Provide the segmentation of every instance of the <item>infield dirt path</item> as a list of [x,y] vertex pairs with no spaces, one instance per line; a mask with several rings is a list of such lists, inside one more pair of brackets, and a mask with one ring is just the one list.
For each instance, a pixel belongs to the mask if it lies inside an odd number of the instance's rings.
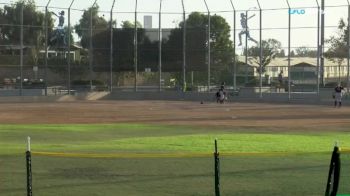
[[131,123],[154,124],[206,126],[239,127],[254,128],[259,127],[280,130],[300,129],[307,130],[335,130],[350,131],[350,107],[336,108],[329,106],[282,105],[273,104],[241,103],[230,103],[222,105],[214,103],[182,102],[150,101],[77,101],[73,102],[37,103],[0,103],[0,123],[5,124],[64,124],[77,123],[81,124],[90,123]]

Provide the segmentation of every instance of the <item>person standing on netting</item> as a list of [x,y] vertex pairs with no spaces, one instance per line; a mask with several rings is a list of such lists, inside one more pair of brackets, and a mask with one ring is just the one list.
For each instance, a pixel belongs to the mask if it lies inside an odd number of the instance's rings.
[[52,12],[51,13],[55,15],[57,18],[58,16],[59,21],[55,35],[52,39],[52,40],[57,39],[61,36],[63,38],[63,42],[65,46],[66,44],[66,42],[64,28],[64,22],[65,20],[64,15],[65,13],[66,12],[62,11],[58,13],[58,15],[56,13]]
[[245,14],[243,13],[241,13],[241,18],[240,23],[241,21],[242,30],[239,34],[239,45],[237,46],[241,46],[242,44],[242,35],[245,34],[248,40],[249,40],[255,43],[256,45],[258,42],[250,36],[250,34],[248,24],[248,20],[255,16],[255,14],[251,16],[247,19]]
[[333,93],[334,103],[334,107],[337,107],[337,104],[339,108],[340,107],[342,106],[342,92],[344,88],[342,87],[340,83],[337,83],[339,84],[335,87],[334,91],[335,89],[334,95]]

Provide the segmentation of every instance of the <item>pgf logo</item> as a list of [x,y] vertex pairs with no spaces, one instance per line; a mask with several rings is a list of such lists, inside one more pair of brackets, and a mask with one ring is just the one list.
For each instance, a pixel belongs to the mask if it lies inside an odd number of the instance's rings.
[[289,12],[289,14],[293,14],[304,15],[306,13],[304,9],[290,9]]

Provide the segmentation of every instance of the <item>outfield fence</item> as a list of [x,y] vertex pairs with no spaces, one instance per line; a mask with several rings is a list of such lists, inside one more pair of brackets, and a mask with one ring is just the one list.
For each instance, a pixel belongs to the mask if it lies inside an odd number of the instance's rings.
[[[315,180],[312,172],[312,176],[304,176],[302,172],[309,171],[319,172],[316,176],[326,177],[327,164],[323,163],[312,166],[315,162],[309,163],[313,159],[306,158],[320,155],[328,157],[331,152],[274,152],[256,153],[252,152],[232,153],[219,153],[217,141],[215,141],[214,153],[111,153],[107,154],[91,153],[71,153],[43,152],[31,151],[29,142],[26,154],[27,170],[27,195],[32,195],[36,189],[35,184],[42,184],[35,181],[44,178],[42,168],[37,168],[41,172],[36,172],[31,166],[37,164],[36,160],[53,159],[47,163],[54,164],[51,166],[45,166],[54,169],[57,161],[61,164],[66,164],[68,172],[73,172],[73,174],[64,174],[70,176],[77,172],[86,172],[98,179],[106,175],[102,172],[92,168],[90,166],[86,168],[92,171],[85,171],[84,166],[79,164],[75,166],[70,165],[74,159],[83,159],[86,163],[92,161],[92,164],[103,164],[112,160],[116,164],[121,164],[114,180],[117,178],[124,178],[125,173],[135,172],[136,178],[131,178],[137,183],[137,178],[141,178],[148,172],[140,169],[145,167],[144,162],[153,163],[156,168],[163,164],[162,161],[168,162],[170,165],[166,166],[168,170],[173,170],[175,165],[175,171],[165,174],[157,174],[157,176],[165,175],[169,180],[173,179],[177,181],[185,180],[187,184],[193,179],[178,179],[182,169],[187,171],[192,169],[199,174],[193,174],[194,180],[200,176],[205,175],[200,181],[206,180],[205,186],[211,185],[212,188],[205,187],[206,189],[213,192],[216,196],[223,195],[231,195],[237,193],[239,195],[245,195],[259,192],[259,190],[253,190],[249,191],[236,189],[228,186],[239,186],[240,182],[231,182],[243,178],[243,182],[250,182],[242,176],[253,174],[253,178],[263,180],[272,181],[269,183],[276,183],[281,189],[291,191],[290,187],[280,184],[287,182],[292,182],[291,187],[301,186],[305,183],[308,190],[296,191],[294,194],[310,195],[310,193],[317,195],[323,191],[325,187],[318,183],[325,180],[327,178]],[[340,148],[336,146],[333,151],[329,167],[328,179],[325,190],[325,196],[341,195],[345,195],[350,192],[348,184],[350,181],[350,177],[347,172],[350,158],[350,149]],[[289,159],[297,161],[299,164],[294,163],[290,165],[280,168],[284,161]],[[276,177],[283,181],[278,183],[273,179],[269,179],[272,173],[278,173]],[[184,165],[190,168],[181,168],[176,166],[183,160],[190,161]],[[298,179],[299,182],[291,181],[284,179],[288,174],[292,178]],[[248,166],[250,161],[257,162],[262,165]],[[265,194],[279,194],[280,192],[274,193],[275,189],[269,190]],[[77,174],[78,176],[73,178],[84,178],[85,174]],[[280,165],[274,169],[275,166],[266,166],[266,164]],[[49,178],[60,178],[60,175],[54,175]],[[259,184],[259,180],[253,180],[249,179],[253,182]],[[133,166],[135,160],[140,162]],[[44,193],[42,189],[38,188],[40,193]],[[214,164],[209,160],[214,158]],[[237,169],[237,164],[243,167]],[[260,172],[259,167],[265,168]],[[243,165],[238,163],[240,161],[244,162]],[[184,191],[187,195],[192,193]],[[317,190],[317,192],[313,192],[309,190]],[[36,175],[41,176],[36,179]],[[325,173],[321,176],[319,173]],[[188,191],[196,191],[192,189]],[[249,170],[252,169],[253,173]]]

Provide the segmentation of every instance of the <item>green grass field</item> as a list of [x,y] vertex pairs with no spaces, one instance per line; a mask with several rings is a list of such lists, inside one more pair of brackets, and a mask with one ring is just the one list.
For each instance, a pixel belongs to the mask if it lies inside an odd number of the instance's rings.
[[[291,131],[287,133],[273,133],[269,130],[264,131],[244,130],[232,130],[228,128],[217,129],[180,126],[161,126],[134,124],[110,124],[106,125],[0,125],[0,195],[25,195],[26,188],[25,167],[26,136],[32,136],[32,150],[36,151],[93,154],[140,153],[185,153],[192,154],[213,152],[214,138],[218,139],[220,153],[242,153],[234,155],[221,157],[221,190],[223,195],[324,195],[330,157],[334,141],[339,141],[342,147],[350,147],[350,135],[344,132],[327,132],[317,133],[313,132]],[[104,196],[110,195],[214,195],[214,162],[213,157],[143,158],[94,158],[37,156],[33,155],[33,194],[46,196],[55,195],[75,196],[98,195]],[[346,163],[350,163],[350,158],[343,156],[343,168],[347,169]],[[350,193],[350,188],[342,186],[341,190],[342,194]],[[350,179],[344,173],[344,179]],[[342,185],[348,181],[342,180]],[[284,152],[280,154],[275,152]]]

